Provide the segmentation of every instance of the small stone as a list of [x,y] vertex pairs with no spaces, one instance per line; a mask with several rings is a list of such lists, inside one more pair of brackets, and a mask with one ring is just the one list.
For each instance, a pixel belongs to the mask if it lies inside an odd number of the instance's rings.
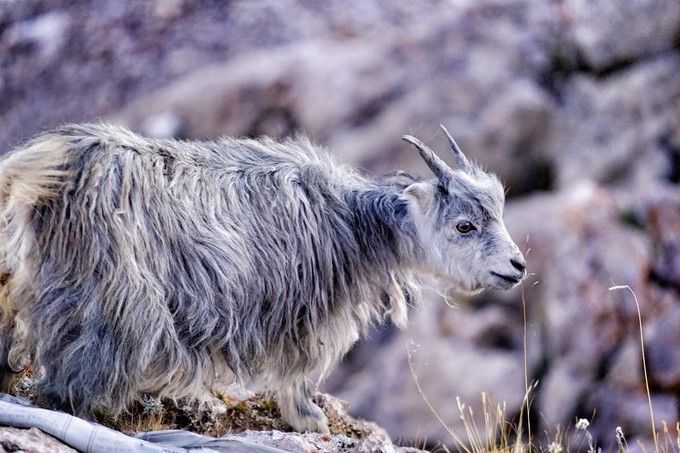
[[20,452],[43,453],[75,453],[76,451],[36,428],[26,429],[21,429],[9,427],[0,427],[0,452]]

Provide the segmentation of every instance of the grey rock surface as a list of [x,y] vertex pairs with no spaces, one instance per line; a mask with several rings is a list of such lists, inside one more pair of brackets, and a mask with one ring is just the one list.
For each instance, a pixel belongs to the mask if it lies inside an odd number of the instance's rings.
[[680,342],[680,307],[676,306],[661,315],[657,321],[647,331],[647,339],[646,346],[651,378],[658,387],[669,392],[675,392],[680,391],[680,350],[677,346]]
[[36,428],[22,429],[0,426],[0,452],[8,452],[51,453],[74,453],[77,451],[48,435]]
[[[143,452],[183,452],[188,451],[227,452],[280,453],[334,452],[361,453],[366,452],[407,453],[420,451],[412,448],[395,446],[386,432],[374,423],[355,420],[348,416],[346,403],[329,395],[316,395],[331,423],[333,434],[301,433],[279,430],[271,426],[281,426],[280,416],[277,412],[269,415],[261,413],[262,408],[245,402],[237,402],[241,418],[260,419],[260,430],[238,428],[233,419],[239,418],[235,412],[228,414],[229,419],[220,419],[223,413],[205,414],[194,413],[193,417],[208,415],[211,421],[204,425],[206,433],[198,433],[183,429],[165,429],[139,433],[133,437],[66,413],[33,406],[30,401],[0,392],[0,449],[31,452],[58,451],[116,452],[120,451]],[[162,427],[161,412],[145,416],[150,422]],[[144,414],[138,414],[131,426],[143,426]]]
[[[533,146],[541,139],[553,110],[553,101],[533,76],[547,69],[548,51],[540,42],[544,24],[551,18],[537,5],[536,29],[527,26],[529,4],[497,5],[497,16],[486,16],[486,5],[463,13],[454,9],[436,14],[421,12],[423,19],[399,28],[385,28],[379,37],[349,39],[323,38],[292,43],[283,47],[250,52],[221,64],[198,70],[159,90],[132,102],[121,117],[130,125],[142,124],[159,115],[174,115],[184,124],[183,135],[192,138],[242,134],[284,136],[300,129],[330,148],[342,161],[358,163],[376,172],[391,171],[403,166],[425,168],[411,150],[398,140],[403,133],[417,131],[438,146],[446,144],[444,137],[437,133],[439,121],[456,130],[460,144],[484,165],[493,165],[513,189],[524,190],[533,182],[525,177],[530,164],[543,158]],[[490,72],[484,64],[494,61],[495,70]],[[474,117],[476,122],[468,125],[465,118]],[[496,26],[497,17],[503,21],[501,29]],[[436,66],[427,63],[440,60]]]
[[551,125],[550,139],[545,152],[552,154],[559,185],[563,185],[586,179],[606,184],[634,184],[664,178],[668,169],[669,149],[666,141],[680,121],[680,56],[676,53],[651,59],[643,64],[632,66],[603,79],[597,75],[582,74],[572,77],[565,85],[563,91],[563,105],[557,110]]
[[[600,384],[591,389],[583,407],[584,412],[604,407],[608,409],[606,413],[601,413],[591,426],[591,430],[596,437],[602,439],[603,448],[609,449],[614,443],[616,426],[620,426],[630,437],[652,437],[651,419],[647,397],[644,391],[631,392],[625,391],[618,387],[605,384]],[[654,418],[657,429],[662,430],[664,422],[674,428],[677,417],[676,399],[669,395],[661,394],[652,394],[652,403],[654,410]]]
[[618,64],[661,52],[673,48],[680,26],[680,4],[673,0],[638,0],[619,3],[606,0],[567,0],[561,4],[561,10],[566,26],[567,32],[573,41],[574,46],[581,52],[584,63],[598,71],[604,71]]
[[428,442],[452,442],[445,426],[439,423],[425,403],[424,397],[430,401],[441,418],[447,421],[447,426],[457,432],[464,432],[457,398],[474,411],[476,423],[483,423],[483,406],[482,393],[486,394],[490,406],[494,412],[497,404],[505,404],[507,413],[518,413],[524,396],[524,387],[522,357],[518,349],[500,350],[489,346],[484,330],[502,330],[507,321],[498,313],[485,313],[475,320],[468,312],[457,319],[463,323],[455,323],[455,330],[449,330],[444,319],[458,315],[458,309],[449,307],[436,297],[429,297],[418,311],[414,312],[407,329],[392,338],[388,345],[380,350],[380,360],[373,360],[361,371],[347,377],[338,395],[348,400],[354,412],[383,426],[391,433],[398,433],[402,438],[417,440],[428,432]]
[[672,286],[680,286],[680,188],[676,186],[657,189],[646,196],[644,202],[644,217],[649,227],[651,235],[657,246],[655,253],[654,270],[658,278]]

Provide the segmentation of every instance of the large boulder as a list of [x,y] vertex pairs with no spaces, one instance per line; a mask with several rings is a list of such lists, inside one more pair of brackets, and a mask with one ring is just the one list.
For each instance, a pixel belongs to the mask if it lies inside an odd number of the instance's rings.
[[[647,280],[652,261],[650,241],[641,232],[620,222],[620,214],[616,198],[608,191],[589,183],[577,184],[554,195],[537,196],[509,205],[507,211],[508,226],[519,238],[528,237],[527,246],[531,250],[528,261],[530,270],[539,283],[531,293],[533,302],[541,306],[541,315],[534,320],[543,324],[546,367],[536,407],[543,415],[543,422],[549,427],[558,425],[567,426],[577,415],[583,397],[607,369],[632,329],[637,325],[637,312],[633,297],[624,290],[610,291],[610,286],[627,285],[641,297],[647,293]],[[643,309],[649,309],[650,305],[643,300]]]
[[[244,399],[227,396],[220,402],[216,397],[210,411],[188,401],[161,401],[150,398],[115,419],[101,412],[97,415],[98,421],[112,429],[60,412],[34,407],[27,399],[0,393],[0,451],[26,451],[31,452],[54,451],[62,452],[73,451],[69,445],[79,450],[106,451],[166,451],[163,446],[175,452],[177,448],[205,451],[270,453],[355,452],[409,453],[420,451],[413,448],[395,446],[386,432],[375,423],[354,419],[347,414],[348,404],[330,395],[316,394],[314,398],[329,419],[330,434],[294,432],[281,418],[277,405],[270,393],[256,394],[239,389],[235,394],[250,395]],[[30,389],[15,386],[13,390],[24,395],[30,395],[36,405],[41,403],[40,395],[32,395]],[[36,426],[55,437],[48,436],[32,426]],[[20,381],[30,381],[30,377],[25,376]]]
[[656,321],[648,327],[646,347],[649,370],[653,384],[662,390],[670,392],[680,392],[680,386],[680,343],[680,306],[676,305],[663,312]]
[[565,85],[562,92],[563,104],[555,113],[545,151],[552,156],[559,185],[565,186],[580,180],[593,180],[603,184],[638,185],[657,179],[665,179],[669,173],[669,163],[673,149],[668,141],[674,130],[680,127],[680,54],[670,54],[629,68],[604,79],[588,74],[575,75]]
[[680,287],[680,186],[657,186],[649,190],[639,203],[639,208],[643,210],[641,214],[642,220],[648,226],[651,237],[655,244],[654,276],[664,285]]
[[561,13],[565,23],[565,31],[568,38],[581,55],[582,63],[598,72],[602,72],[627,62],[673,48],[680,30],[680,4],[674,0],[640,0],[621,2],[613,2],[609,0],[567,0],[561,3]]
[[[643,388],[633,391],[605,383],[599,383],[589,390],[588,395],[581,408],[584,414],[596,414],[591,427],[591,432],[605,451],[611,451],[611,445],[614,444],[616,427],[620,427],[629,438],[641,437],[652,438],[652,420],[649,407],[649,400]],[[675,436],[675,424],[678,420],[677,409],[677,400],[673,395],[665,394],[651,394],[651,402],[654,413],[654,420],[655,426],[660,436],[666,436],[663,432],[663,424],[666,423],[668,429],[672,429]]]

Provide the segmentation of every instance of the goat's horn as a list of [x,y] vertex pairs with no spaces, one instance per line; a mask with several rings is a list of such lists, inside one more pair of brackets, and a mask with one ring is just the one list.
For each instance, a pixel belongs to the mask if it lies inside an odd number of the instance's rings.
[[440,158],[428,147],[423,142],[412,136],[406,135],[402,137],[402,139],[416,148],[425,162],[439,180],[446,185],[449,179],[449,174],[451,170],[445,162]]
[[469,168],[470,164],[460,148],[455,141],[445,126],[440,124],[440,126],[447,138],[457,164],[461,169]]

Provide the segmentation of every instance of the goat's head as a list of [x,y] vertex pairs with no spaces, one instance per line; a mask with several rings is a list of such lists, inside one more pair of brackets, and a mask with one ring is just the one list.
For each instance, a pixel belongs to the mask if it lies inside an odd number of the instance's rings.
[[519,249],[508,234],[502,218],[505,196],[503,186],[495,175],[486,172],[467,159],[446,129],[442,126],[453,152],[455,169],[451,168],[429,148],[419,140],[411,136],[403,136],[404,140],[415,146],[429,167],[436,175],[436,179],[413,183],[403,190],[403,196],[407,201],[416,226],[419,241],[427,256],[426,263],[421,263],[425,271],[447,280],[464,291],[476,291],[488,287],[506,289],[513,287],[525,277],[525,260]]

